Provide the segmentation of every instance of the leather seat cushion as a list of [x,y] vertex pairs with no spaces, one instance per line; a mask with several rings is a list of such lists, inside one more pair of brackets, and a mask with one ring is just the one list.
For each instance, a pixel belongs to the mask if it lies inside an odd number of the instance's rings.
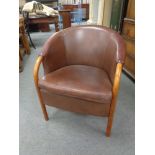
[[73,97],[85,100],[102,103],[111,103],[112,95],[112,85],[106,72],[103,70],[95,67],[83,65],[71,65],[69,66],[62,67],[62,68],[47,74],[40,79],[39,82],[39,87],[48,91],[55,94]]

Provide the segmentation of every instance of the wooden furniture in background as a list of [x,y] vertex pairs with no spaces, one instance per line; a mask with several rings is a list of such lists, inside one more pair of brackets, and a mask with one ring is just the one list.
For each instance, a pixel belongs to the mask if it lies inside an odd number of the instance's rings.
[[59,10],[60,17],[61,15],[62,17],[63,29],[70,27],[71,27],[71,15],[70,10]]
[[[78,8],[78,4],[64,4],[63,7],[63,9],[68,10],[72,11],[70,12],[74,11],[74,9]],[[86,10],[86,15],[85,19],[88,20],[89,18],[89,4],[81,4],[81,8],[85,8]]]
[[21,16],[19,16],[19,29],[20,37],[22,44],[26,51],[26,54],[30,54],[30,49],[28,40],[26,35],[25,32],[24,18]]
[[54,24],[55,26],[56,33],[58,30],[59,32],[58,19],[58,15],[54,16],[37,15],[33,16],[29,16],[29,25],[38,24],[39,28],[39,30],[43,31],[41,32],[46,32],[50,31],[49,26],[49,24]]
[[[48,32],[50,31],[49,24],[53,24],[54,22],[55,26],[56,32],[59,31],[59,27],[58,22],[59,22],[58,20],[58,16],[53,17],[53,16],[48,17],[46,16],[42,16],[36,15],[38,16],[30,16],[29,19],[29,24],[31,25],[35,24],[39,25],[35,28],[37,28],[43,32]],[[62,19],[63,29],[70,27],[71,27],[71,17],[70,10],[58,10],[60,15],[62,16]]]
[[123,37],[125,41],[126,47],[126,59],[124,67],[124,71],[133,79],[135,79],[135,0],[129,0],[127,8],[127,11],[126,16],[123,21],[123,25],[121,34]]
[[21,16],[19,16],[19,71],[21,72],[23,69],[23,62],[22,64],[24,54],[30,54],[30,50],[29,43],[27,37],[27,35],[25,33],[24,18]]
[[22,72],[23,70],[23,57],[25,53],[25,50],[19,46],[19,72]]

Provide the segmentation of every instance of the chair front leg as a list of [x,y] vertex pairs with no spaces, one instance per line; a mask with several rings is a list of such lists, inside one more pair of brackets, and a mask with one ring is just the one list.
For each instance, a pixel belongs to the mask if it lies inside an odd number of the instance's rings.
[[112,93],[112,100],[110,108],[110,110],[108,118],[108,122],[106,132],[106,136],[109,137],[110,137],[112,127],[113,119],[114,114],[116,105],[116,101],[118,93],[120,80],[122,69],[122,64],[120,63],[118,63],[116,69],[114,81]]
[[37,92],[40,102],[41,107],[44,117],[47,122],[48,118],[49,120],[46,108],[44,102],[43,104],[43,99],[41,94],[40,89],[38,86],[38,80],[39,80],[38,76],[39,68],[43,58],[42,56],[39,56],[37,59],[35,64],[33,73],[34,79],[35,84]]

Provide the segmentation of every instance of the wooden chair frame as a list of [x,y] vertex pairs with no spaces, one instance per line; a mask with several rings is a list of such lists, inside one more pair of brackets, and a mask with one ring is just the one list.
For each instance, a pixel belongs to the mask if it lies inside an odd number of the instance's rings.
[[[115,75],[114,80],[112,91],[112,100],[109,113],[107,126],[106,131],[106,136],[109,137],[110,137],[111,133],[112,126],[114,114],[116,105],[116,101],[118,94],[120,80],[122,71],[122,66],[124,66],[120,63],[117,63]],[[34,80],[36,88],[39,98],[41,107],[44,117],[46,121],[49,119],[48,116],[45,104],[44,105],[40,90],[38,85],[38,81],[39,79],[38,74],[41,62],[42,62],[43,58],[43,56],[39,56],[36,61],[34,68],[33,77],[34,75]]]

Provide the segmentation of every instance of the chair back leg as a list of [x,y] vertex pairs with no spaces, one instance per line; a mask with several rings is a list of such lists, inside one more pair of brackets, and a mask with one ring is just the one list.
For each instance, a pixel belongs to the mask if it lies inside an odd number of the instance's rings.
[[110,112],[109,113],[107,127],[106,132],[106,136],[109,137],[110,137],[112,127],[113,119],[114,114],[116,105],[116,101],[118,93],[120,80],[122,71],[122,64],[120,63],[118,63],[116,67],[116,71],[115,74],[113,87],[112,94],[112,100],[110,108]]

